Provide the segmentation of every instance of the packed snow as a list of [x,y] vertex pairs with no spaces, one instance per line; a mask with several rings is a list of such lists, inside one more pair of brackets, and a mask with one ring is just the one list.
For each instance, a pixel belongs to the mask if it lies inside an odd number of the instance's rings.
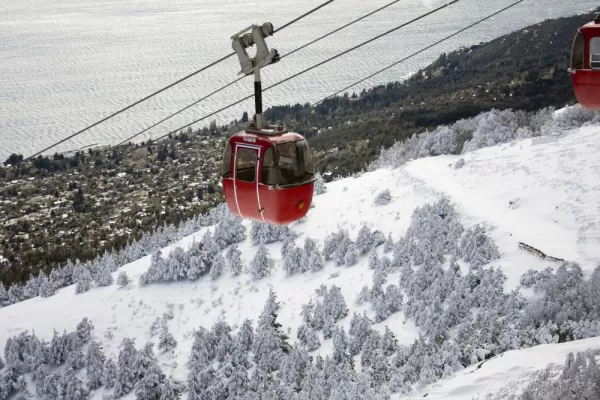
[[[240,378],[239,386],[228,386],[230,391],[250,385],[270,385],[260,378],[280,365],[282,384],[290,379],[289,369],[300,368],[308,375],[326,373],[317,366],[306,367],[304,355],[331,357],[342,365],[340,371],[367,398],[417,399],[426,395],[434,399],[469,399],[503,390],[508,395],[527,384],[530,374],[552,363],[562,363],[568,353],[600,348],[600,317],[596,308],[598,275],[592,271],[600,264],[599,233],[594,221],[600,221],[600,162],[598,158],[600,124],[594,123],[569,131],[558,141],[535,145],[531,137],[450,156],[425,157],[403,163],[395,168],[383,167],[322,185],[306,220],[291,225],[288,229],[275,229],[227,217],[163,248],[117,269],[110,256],[91,272],[80,265],[72,271],[76,284],[56,289],[44,275],[36,287],[42,295],[12,304],[2,303],[19,291],[0,292],[0,342],[3,346],[26,330],[52,345],[46,358],[52,367],[40,367],[25,343],[15,339],[3,354],[6,364],[21,359],[23,371],[37,373],[25,381],[4,374],[14,393],[26,386],[31,394],[64,390],[76,393],[82,382],[95,389],[91,398],[99,399],[111,393],[144,399],[155,389],[150,372],[139,372],[138,360],[154,374],[159,369],[174,380],[159,379],[161,394],[179,392],[183,381],[196,390],[222,390],[218,382]],[[256,350],[273,346],[272,293],[280,304],[276,319],[292,345],[298,345],[287,359],[281,353],[269,359]],[[252,349],[254,367],[226,363],[239,359],[241,348]],[[521,242],[563,262],[543,259],[519,246]],[[214,348],[199,328],[216,329]],[[204,373],[216,373],[215,387],[205,388]],[[331,398],[339,399],[345,389],[330,382]],[[246,343],[248,318],[252,323],[255,344]],[[156,366],[152,362],[147,342],[155,343]],[[59,343],[71,343],[69,357],[61,352]],[[357,377],[347,368],[352,355]],[[302,392],[308,397],[308,380],[302,381]],[[76,332],[61,342],[61,332]],[[71,368],[58,377],[64,362]],[[102,366],[100,352],[110,361]],[[116,382],[114,388],[101,387],[108,382]],[[141,375],[128,376],[129,367]],[[87,364],[81,360],[86,345]],[[246,369],[254,375],[246,382]]]

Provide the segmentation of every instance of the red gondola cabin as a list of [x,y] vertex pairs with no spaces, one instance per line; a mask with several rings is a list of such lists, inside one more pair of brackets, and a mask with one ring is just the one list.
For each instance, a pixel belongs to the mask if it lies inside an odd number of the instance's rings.
[[233,135],[226,144],[222,168],[222,182],[227,205],[233,214],[243,218],[279,225],[288,224],[299,220],[306,215],[311,205],[313,195],[315,178],[312,155],[307,142],[301,135],[277,128],[270,133],[248,130]]
[[600,13],[595,20],[585,25],[578,30],[573,43],[571,68],[570,68],[572,83],[577,100],[586,109],[600,110]]

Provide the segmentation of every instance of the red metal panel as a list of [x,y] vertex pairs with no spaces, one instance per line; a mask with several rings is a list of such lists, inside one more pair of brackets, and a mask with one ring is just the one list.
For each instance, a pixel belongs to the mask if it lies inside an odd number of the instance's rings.
[[238,211],[235,196],[234,188],[233,179],[229,178],[224,178],[222,181],[225,199],[227,205],[231,213],[239,217],[242,217]]
[[280,189],[274,188],[270,189],[267,185],[259,185],[259,190],[261,203],[265,211],[264,216],[266,222],[277,225],[283,225],[298,221],[307,214],[312,202],[314,189],[314,182],[293,187]]
[[577,70],[572,73],[571,77],[575,94],[578,101],[584,108],[596,110],[600,110],[600,70]]

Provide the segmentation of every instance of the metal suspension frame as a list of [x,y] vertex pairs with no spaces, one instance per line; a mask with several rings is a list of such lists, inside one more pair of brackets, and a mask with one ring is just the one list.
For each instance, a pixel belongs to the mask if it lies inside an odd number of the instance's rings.
[[[241,69],[238,75],[254,75],[255,109],[255,115],[248,131],[254,133],[265,135],[272,135],[284,133],[286,132],[281,125],[270,125],[263,116],[262,93],[261,69],[280,60],[280,55],[276,49],[269,49],[266,43],[266,37],[273,35],[274,31],[273,25],[268,21],[261,26],[255,25],[254,24],[232,36],[232,46],[238,57]],[[256,44],[257,51],[254,57],[249,57],[246,49]]]

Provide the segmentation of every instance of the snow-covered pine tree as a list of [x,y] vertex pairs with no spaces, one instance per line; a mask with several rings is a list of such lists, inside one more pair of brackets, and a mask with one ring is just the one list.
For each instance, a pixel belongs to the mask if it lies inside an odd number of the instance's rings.
[[254,337],[254,332],[252,324],[252,321],[247,318],[245,318],[238,331],[237,338],[238,342],[245,351],[250,351]]
[[210,277],[213,281],[214,280],[218,279],[222,274],[224,270],[226,265],[226,261],[224,257],[222,256],[220,252],[219,252],[214,256],[210,272]]
[[83,382],[77,377],[74,370],[67,368],[63,373],[59,381],[59,398],[67,400],[84,400],[88,399],[90,393],[89,388],[85,386]]
[[312,272],[317,272],[324,269],[324,262],[322,256],[318,252],[314,252],[310,255],[309,260],[309,267]]
[[105,356],[99,343],[93,340],[88,347],[87,351],[86,364],[87,385],[90,389],[95,390],[102,386],[102,378],[104,371]]
[[383,249],[384,253],[387,253],[393,250],[394,248],[394,242],[390,232],[385,242]]
[[92,279],[91,275],[87,269],[82,269],[80,274],[79,274],[75,289],[75,293],[78,294],[86,292],[90,290],[92,286]]
[[169,351],[173,349],[177,346],[177,342],[174,338],[172,334],[168,331],[168,327],[166,323],[162,325],[161,332],[159,338],[158,348],[165,351]]
[[251,240],[254,245],[263,244],[267,244],[275,242],[283,239],[287,235],[289,228],[256,221],[252,221],[250,233]]
[[369,269],[377,270],[380,266],[380,260],[377,252],[376,249],[371,250],[371,251],[369,255],[368,264]]
[[[40,297],[45,298],[49,297],[56,293],[57,289],[58,289],[55,283],[49,279],[47,278],[45,274],[41,275],[44,272],[40,273],[41,277],[39,289],[39,293],[38,293]],[[1,291],[2,289],[0,287],[0,304],[1,302]]]
[[299,247],[293,246],[287,251],[285,256],[283,260],[283,267],[287,274],[287,275],[291,275],[304,272],[308,270],[309,266],[303,263],[304,253],[303,249]]
[[318,171],[315,175],[316,179],[315,183],[314,188],[315,195],[320,195],[326,192],[327,188],[325,182],[323,178],[319,172]]
[[5,307],[11,304],[9,301],[9,297],[7,291],[4,286],[2,282],[0,282],[0,307]]
[[228,262],[229,267],[233,276],[237,276],[241,274],[243,270],[243,264],[241,258],[241,252],[238,248],[238,246],[234,244],[229,247],[226,253],[226,258]]
[[283,356],[291,351],[291,347],[288,341],[288,337],[281,329],[281,324],[278,323],[277,319],[280,308],[275,292],[271,288],[265,305],[259,319],[258,325],[252,346],[252,350],[254,355],[254,360],[260,369],[267,372],[271,372],[278,369],[279,365]]
[[334,322],[335,322],[347,316],[349,310],[347,306],[343,296],[341,292],[341,288],[333,284],[329,289],[325,296],[323,300],[323,308],[325,315],[331,316]]
[[344,257],[344,261],[345,265],[349,267],[355,265],[357,262],[360,255],[360,251],[358,247],[353,243],[349,243],[346,253]]
[[370,229],[370,228],[365,225],[363,225],[359,231],[357,237],[356,241],[356,245],[360,251],[360,254],[365,254],[369,252],[374,246],[373,234]]
[[265,277],[270,275],[274,266],[274,261],[270,258],[268,250],[264,244],[260,244],[256,253],[250,264],[250,272],[255,280],[259,280]]
[[327,235],[324,241],[323,256],[326,261],[332,260],[335,254],[339,244],[342,239],[342,231],[338,232],[334,232]]
[[121,271],[118,276],[117,281],[117,285],[121,288],[125,287],[131,282],[125,271]]
[[100,264],[97,275],[96,275],[95,279],[97,286],[109,286],[113,284],[114,280],[112,275],[113,269],[112,271],[113,266],[110,264]]
[[71,369],[75,371],[79,370],[85,366],[85,357],[82,351],[80,346],[74,346],[68,353],[66,361],[66,366]]
[[120,398],[130,393],[134,388],[137,381],[136,372],[134,368],[138,352],[135,348],[133,340],[125,337],[120,345],[121,349],[118,358],[118,368],[114,383],[114,389],[113,394],[114,398]]

